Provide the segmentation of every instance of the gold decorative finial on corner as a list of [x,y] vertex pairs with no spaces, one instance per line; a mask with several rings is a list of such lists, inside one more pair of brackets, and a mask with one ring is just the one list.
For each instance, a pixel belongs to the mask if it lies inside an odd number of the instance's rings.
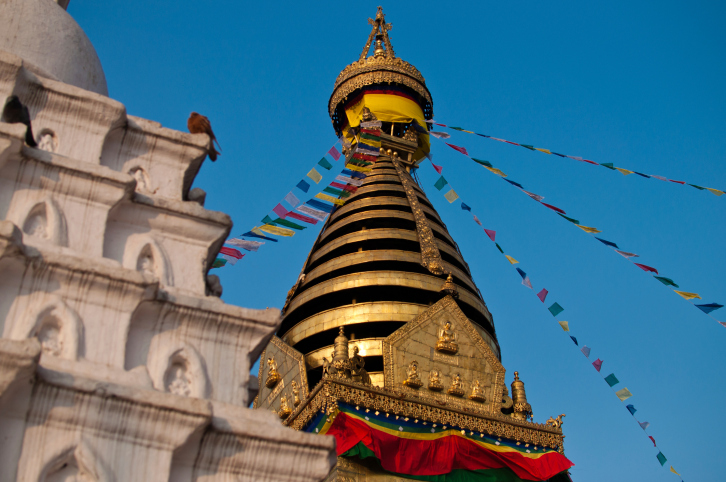
[[[391,58],[395,57],[395,53],[393,49],[387,32],[392,28],[392,24],[386,23],[384,14],[381,6],[379,5],[375,19],[368,19],[368,23],[373,26],[367,42],[360,56],[359,60],[364,60],[369,52],[372,43],[375,37],[376,39],[376,47],[374,55],[377,57],[386,57]],[[381,42],[385,43],[385,49],[384,51]]]
[[459,295],[458,291],[454,283],[452,274],[448,274],[447,279],[439,290],[441,293],[445,293],[453,297],[458,299]]

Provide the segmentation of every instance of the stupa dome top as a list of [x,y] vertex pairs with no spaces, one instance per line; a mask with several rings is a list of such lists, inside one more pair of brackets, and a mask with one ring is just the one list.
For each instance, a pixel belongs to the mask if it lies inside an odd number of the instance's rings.
[[96,51],[85,33],[75,21],[66,11],[69,0],[1,0],[0,5],[0,49],[21,57],[29,69],[41,75],[103,95],[109,95],[105,75]]

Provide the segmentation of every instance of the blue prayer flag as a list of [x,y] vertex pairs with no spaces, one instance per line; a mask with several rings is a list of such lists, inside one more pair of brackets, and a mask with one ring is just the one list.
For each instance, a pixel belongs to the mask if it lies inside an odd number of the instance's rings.
[[611,242],[597,237],[594,238],[598,240],[601,242],[606,245],[611,246],[617,249],[619,249],[619,248],[616,243]]
[[310,187],[310,184],[303,180],[302,180],[297,184],[296,188],[297,187],[304,192],[307,193]]
[[721,305],[716,303],[710,303],[708,304],[694,305],[698,308],[707,314],[715,310],[722,308],[725,305]]
[[471,207],[467,205],[462,201],[461,205],[461,209],[464,210],[471,212]]

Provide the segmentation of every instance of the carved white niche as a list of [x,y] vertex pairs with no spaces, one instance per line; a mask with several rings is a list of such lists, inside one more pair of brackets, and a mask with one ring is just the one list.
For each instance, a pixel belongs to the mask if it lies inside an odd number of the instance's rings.
[[45,128],[39,132],[37,142],[38,148],[42,150],[54,153],[58,151],[59,142],[56,133],[50,129]]
[[37,480],[44,482],[113,482],[115,479],[114,475],[92,449],[90,444],[84,441],[76,446],[71,446],[51,455],[45,464]]
[[158,279],[164,285],[169,286],[173,286],[173,278],[172,273],[167,255],[161,244],[147,234],[137,234],[129,237],[126,244],[122,263],[125,268],[135,270]]
[[13,331],[11,338],[16,339],[25,339],[33,337],[38,337],[41,347],[44,356],[51,356],[74,360],[78,359],[82,345],[83,324],[79,316],[59,298],[56,297],[37,308],[31,308],[27,315],[23,317]]
[[65,217],[56,203],[52,198],[49,197],[44,200],[35,204],[28,212],[23,223],[23,232],[34,238],[48,241],[59,246],[67,246],[67,231]]
[[155,193],[155,190],[152,190],[150,177],[146,171],[146,170],[139,166],[135,166],[129,170],[129,174],[136,180],[136,191],[142,193],[151,194]]
[[171,334],[162,334],[152,339],[147,362],[147,368],[155,389],[183,396],[203,399],[209,397],[209,381],[204,360],[192,346],[186,343],[171,340]]

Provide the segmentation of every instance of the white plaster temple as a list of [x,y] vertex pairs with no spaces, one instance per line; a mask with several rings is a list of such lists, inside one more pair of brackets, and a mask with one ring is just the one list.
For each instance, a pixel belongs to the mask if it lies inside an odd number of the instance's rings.
[[[0,481],[228,481],[312,481],[324,479],[335,462],[334,439],[297,432],[282,426],[275,414],[247,409],[256,391],[256,382],[249,369],[280,324],[280,313],[277,309],[251,310],[225,304],[212,293],[207,273],[232,225],[227,214],[208,211],[188,194],[206,154],[207,137],[169,130],[154,122],[128,116],[122,104],[67,82],[10,52],[0,49],[0,102],[15,93],[29,107],[38,149],[24,144],[25,126],[0,122]],[[63,2],[32,0],[28,4],[49,6],[66,15]],[[1,18],[17,2],[0,0]]]

